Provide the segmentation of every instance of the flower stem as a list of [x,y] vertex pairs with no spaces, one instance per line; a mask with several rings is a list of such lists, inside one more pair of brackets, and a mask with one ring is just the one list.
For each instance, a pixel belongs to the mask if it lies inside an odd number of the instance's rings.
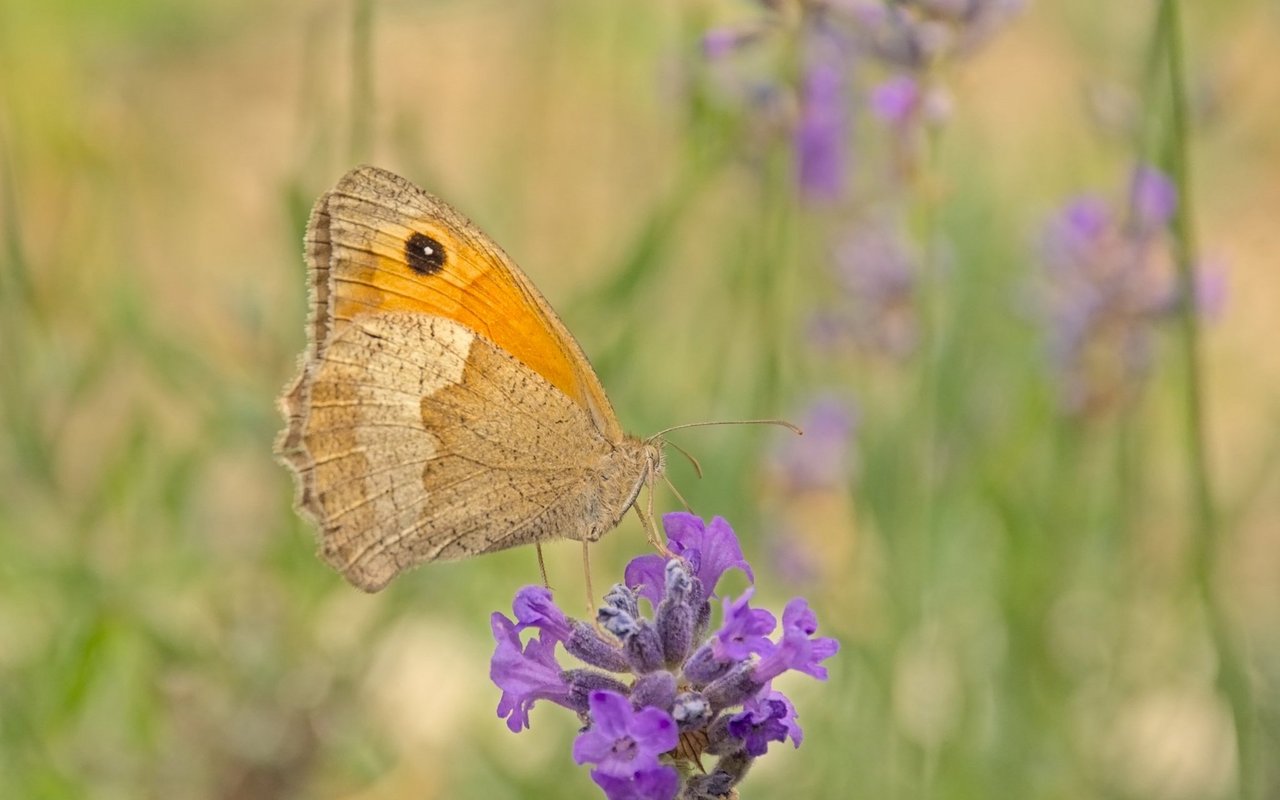
[[352,48],[351,70],[350,127],[350,159],[355,163],[366,161],[371,158],[374,86],[372,49],[373,21],[373,3],[369,0],[355,0],[352,10],[351,44]]
[[1258,797],[1253,737],[1254,711],[1248,679],[1214,582],[1220,542],[1207,452],[1204,421],[1203,382],[1199,327],[1195,298],[1195,267],[1197,253],[1191,205],[1191,182],[1188,150],[1189,132],[1184,58],[1181,35],[1179,0],[1162,0],[1158,13],[1157,34],[1163,39],[1169,83],[1169,137],[1165,155],[1168,168],[1177,189],[1179,200],[1173,220],[1174,251],[1182,300],[1179,317],[1185,399],[1185,442],[1192,486],[1194,578],[1218,660],[1218,682],[1231,707],[1236,738],[1238,797],[1249,798]]
[[[912,168],[914,182],[912,189],[916,206],[916,234],[919,240],[921,265],[920,271],[922,352],[921,399],[923,407],[923,454],[920,547],[919,618],[916,622],[925,630],[931,629],[938,618],[935,577],[939,531],[941,494],[944,481],[942,463],[943,444],[942,421],[944,355],[947,347],[946,290],[941,250],[939,246],[941,199],[938,187],[940,180],[943,130],[939,124],[926,126],[920,143],[923,151]],[[923,744],[919,797],[930,798],[937,794],[941,752],[939,743]],[[930,84],[935,78],[930,75],[926,79]]]

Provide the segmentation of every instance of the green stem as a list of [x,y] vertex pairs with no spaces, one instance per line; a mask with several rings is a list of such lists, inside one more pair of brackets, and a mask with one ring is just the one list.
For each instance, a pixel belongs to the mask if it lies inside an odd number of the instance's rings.
[[926,593],[935,585],[932,579],[933,546],[938,518],[937,509],[941,478],[940,456],[941,452],[942,374],[946,344],[945,296],[938,244],[939,230],[939,204],[935,183],[940,170],[941,129],[929,126],[924,136],[921,162],[916,167],[915,198],[917,205],[917,233],[921,247],[920,287],[923,317],[921,323],[923,357],[921,387],[924,416],[924,464],[922,485],[925,493],[922,526],[925,550],[922,554],[924,571],[921,584],[922,608],[926,614],[931,612],[931,603]]
[[371,156],[374,87],[372,52],[373,8],[372,0],[355,0],[352,12],[352,75],[350,109],[350,160],[355,163],[365,162]]
[[1165,42],[1170,96],[1170,135],[1166,155],[1167,165],[1180,199],[1173,219],[1174,251],[1180,289],[1179,327],[1181,335],[1185,400],[1185,438],[1191,479],[1194,522],[1194,577],[1218,660],[1218,682],[1231,707],[1236,737],[1239,797],[1248,798],[1258,797],[1253,737],[1254,711],[1247,675],[1215,586],[1219,539],[1205,436],[1202,365],[1197,311],[1195,301],[1195,265],[1197,252],[1191,206],[1191,183],[1188,151],[1189,131],[1179,0],[1162,0],[1157,27]]
[[[918,161],[911,164],[913,202],[916,207],[915,232],[921,247],[919,283],[921,308],[922,357],[920,383],[920,401],[923,413],[923,463],[921,473],[921,512],[918,561],[919,620],[914,621],[923,628],[929,628],[937,616],[934,573],[936,565],[940,498],[943,483],[941,455],[943,449],[941,416],[944,355],[947,335],[944,279],[939,248],[940,212],[937,182],[940,173],[942,129],[931,124],[925,129]],[[935,744],[924,747],[919,796],[927,798],[936,796],[940,756],[940,745]]]

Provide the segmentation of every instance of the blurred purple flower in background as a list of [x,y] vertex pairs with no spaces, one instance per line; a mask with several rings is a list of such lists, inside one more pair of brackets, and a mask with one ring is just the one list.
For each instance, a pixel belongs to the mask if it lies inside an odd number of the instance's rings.
[[[745,110],[756,115],[766,108],[750,99],[760,96],[781,97],[784,113],[782,130],[789,136],[795,162],[796,188],[801,197],[810,202],[825,203],[840,201],[845,194],[849,154],[850,124],[848,79],[853,54],[844,38],[827,21],[829,10],[819,4],[795,3],[800,12],[794,16],[782,12],[782,3],[762,3],[765,18],[761,24],[711,28],[702,36],[702,54],[709,62],[722,62],[752,46],[775,44],[791,36],[800,65],[800,74],[794,80],[772,72],[738,81],[751,89],[734,93],[750,100]],[[765,118],[766,127],[773,127],[774,119]],[[772,102],[766,109],[776,110]]]
[[[765,754],[769,743],[803,739],[792,702],[771,686],[777,675],[793,670],[826,680],[825,661],[839,651],[835,639],[815,636],[818,622],[805,600],[796,597],[785,606],[779,638],[769,639],[778,622],[770,612],[748,607],[755,587],[748,587],[738,599],[723,599],[721,627],[711,631],[711,600],[722,573],[735,567],[755,581],[733,529],[719,517],[708,523],[690,514],[672,513],[663,520],[675,558],[646,555],[633,560],[626,569],[627,583],[613,586],[597,613],[598,628],[565,615],[553,602],[548,588],[532,586],[519,590],[513,603],[514,621],[497,612],[491,617],[497,645],[491,665],[490,678],[503,691],[497,712],[514,732],[528,727],[528,709],[543,698],[576,711],[585,726],[573,744],[574,761],[596,765],[590,776],[611,800],[707,800],[723,797],[739,783],[755,759]],[[588,667],[562,670],[553,655],[557,644]],[[651,619],[640,612],[641,597],[654,604]],[[537,628],[537,636],[522,646],[520,631]],[[710,771],[701,768],[704,754],[718,757]]]
[[922,95],[918,81],[909,75],[897,75],[872,88],[870,106],[873,113],[884,122],[896,127],[906,126],[918,115],[921,105]]
[[849,344],[862,351],[896,360],[909,356],[916,348],[919,334],[916,310],[919,261],[912,245],[892,225],[867,223],[851,227],[837,242],[833,249],[832,264],[838,291],[831,304],[817,313],[811,327],[817,346],[831,348]]
[[909,74],[897,74],[871,88],[869,107],[874,116],[895,130],[902,132],[923,124],[938,124],[946,121],[951,112],[951,101],[949,93],[938,85],[922,85],[920,80]]
[[802,197],[812,201],[838,201],[844,194],[846,166],[847,118],[844,78],[838,65],[830,61],[817,61],[806,70],[801,90],[799,120],[795,134],[798,179]]
[[[901,0],[891,3],[872,0],[841,0],[837,2],[776,1],[759,3],[763,17],[752,23],[714,27],[703,33],[701,52],[707,62],[721,63],[746,50],[777,43],[785,57],[772,59],[775,64],[796,57],[800,66],[798,77],[775,72],[745,80],[747,86],[772,85],[771,95],[785,95],[783,106],[795,109],[788,127],[796,162],[797,189],[802,197],[813,202],[842,201],[847,193],[853,112],[851,101],[861,95],[854,80],[859,63],[876,62],[892,74],[869,91],[869,105],[873,113],[899,131],[921,123],[942,121],[950,114],[950,96],[935,80],[939,66],[973,52],[1023,7],[1023,0]],[[739,92],[745,98],[757,96],[757,91]],[[760,111],[752,102],[746,110],[752,114]]]
[[762,29],[750,27],[719,27],[708,30],[701,39],[703,55],[709,59],[717,59],[724,58],[759,38],[763,33]]
[[[1150,368],[1157,324],[1173,316],[1187,299],[1182,297],[1168,247],[1168,226],[1179,202],[1172,182],[1162,172],[1145,165],[1135,169],[1129,189],[1128,215],[1123,215],[1103,198],[1087,194],[1070,200],[1047,224],[1041,242],[1051,361],[1058,374],[1061,401],[1068,414],[1093,414],[1130,400]],[[1213,313],[1222,301],[1222,271],[1201,271],[1195,297],[1189,298],[1202,313]]]
[[830,395],[816,398],[801,415],[799,423],[805,435],[799,437],[791,435],[781,439],[767,461],[772,481],[790,491],[798,491],[818,489],[844,491],[850,479],[852,439],[857,422],[855,412],[847,402]]
[[1139,234],[1158,233],[1170,223],[1177,208],[1177,192],[1170,178],[1155,168],[1141,164],[1135,171],[1131,182],[1130,197],[1130,206],[1133,217],[1132,222]]
[[852,401],[831,394],[814,397],[795,420],[805,432],[803,436],[786,435],[779,438],[764,462],[764,502],[767,508],[766,542],[773,572],[787,583],[798,586],[811,585],[824,571],[825,563],[844,556],[831,548],[834,541],[847,545],[854,539],[852,530],[842,531],[840,525],[849,519],[847,506],[855,465],[854,439],[858,424],[858,414]]
[[854,31],[863,50],[889,65],[900,69],[921,72],[934,68],[941,62],[969,55],[1024,7],[1024,0],[900,0],[890,3],[873,0],[852,0],[841,4],[854,20]]

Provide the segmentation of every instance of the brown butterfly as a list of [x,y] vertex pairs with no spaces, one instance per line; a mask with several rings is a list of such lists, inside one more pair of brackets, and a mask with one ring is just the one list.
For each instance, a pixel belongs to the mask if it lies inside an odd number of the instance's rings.
[[365,165],[349,172],[314,205],[304,240],[310,288],[308,342],[297,378],[280,400],[288,424],[277,441],[277,453],[296,475],[298,508],[318,526],[322,557],[355,585],[369,592],[380,590],[399,573],[424,562],[455,559],[556,538],[593,542],[617,525],[646,483],[651,484],[665,469],[661,440],[626,435],[582,349],[532,283],[495,243],[451,207],[397,175]]

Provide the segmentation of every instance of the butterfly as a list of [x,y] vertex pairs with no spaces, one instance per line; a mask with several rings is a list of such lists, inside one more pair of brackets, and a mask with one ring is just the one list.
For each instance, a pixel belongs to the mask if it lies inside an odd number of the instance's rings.
[[665,467],[661,440],[626,435],[585,353],[531,281],[493,241],[449,205],[392,172],[363,165],[348,173],[314,205],[305,234],[305,254],[310,291],[307,342],[297,377],[279,400],[287,424],[276,442],[277,455],[295,474],[297,506],[318,528],[321,557],[358,588],[377,592],[401,572],[426,562],[457,559],[558,538],[594,542],[614,527]]

